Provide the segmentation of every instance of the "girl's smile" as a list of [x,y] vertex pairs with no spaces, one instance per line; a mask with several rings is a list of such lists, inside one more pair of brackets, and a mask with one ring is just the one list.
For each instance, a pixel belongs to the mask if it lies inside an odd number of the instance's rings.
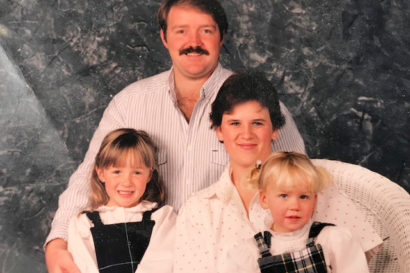
[[109,198],[107,206],[112,206],[131,207],[137,205],[145,191],[147,183],[148,183],[151,177],[151,170],[140,161],[138,164],[130,164],[130,160],[127,160],[125,166],[111,166],[104,168],[98,168],[96,169],[99,179],[105,184],[105,188]]

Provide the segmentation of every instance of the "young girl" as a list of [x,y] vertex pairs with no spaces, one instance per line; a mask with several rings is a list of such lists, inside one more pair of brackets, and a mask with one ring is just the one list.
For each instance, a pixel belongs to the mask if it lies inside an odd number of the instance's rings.
[[306,155],[294,152],[278,152],[270,155],[263,165],[258,178],[259,200],[262,207],[269,210],[272,216],[273,220],[269,231],[255,235],[260,254],[258,263],[262,273],[269,272],[332,272],[343,273],[359,272],[363,273],[368,272],[368,267],[364,252],[359,243],[354,240],[351,233],[347,229],[329,224],[316,222],[312,222],[311,218],[316,205],[317,194],[331,184],[331,179],[329,175],[324,169],[314,166]]
[[145,132],[131,129],[118,129],[105,136],[95,160],[95,164],[91,179],[90,205],[89,210],[72,219],[69,226],[68,243],[68,250],[72,253],[74,261],[82,273],[155,272],[172,272],[174,229],[176,215],[171,206],[165,206],[158,208],[164,201],[164,191],[163,186],[158,177],[155,161],[155,147],[152,141]]

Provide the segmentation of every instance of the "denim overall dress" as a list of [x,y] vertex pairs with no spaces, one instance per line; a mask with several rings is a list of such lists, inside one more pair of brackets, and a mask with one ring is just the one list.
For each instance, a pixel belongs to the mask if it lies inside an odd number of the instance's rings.
[[152,232],[153,227],[155,223],[151,218],[152,210],[150,211],[145,211],[141,222],[129,222],[104,225],[101,220],[99,213],[95,211],[93,212],[85,212],[88,218],[93,222],[94,226],[90,228],[94,243],[96,256],[99,270],[100,273],[134,273],[144,254],[148,246]]
[[333,226],[333,224],[314,222],[310,228],[309,235],[305,249],[299,251],[284,253],[278,255],[272,256],[269,250],[271,245],[271,233],[267,231],[262,234],[261,232],[255,235],[254,237],[257,243],[261,257],[258,260],[259,267],[262,273],[326,273],[327,271],[323,250],[320,244],[315,244],[314,240],[325,226]]

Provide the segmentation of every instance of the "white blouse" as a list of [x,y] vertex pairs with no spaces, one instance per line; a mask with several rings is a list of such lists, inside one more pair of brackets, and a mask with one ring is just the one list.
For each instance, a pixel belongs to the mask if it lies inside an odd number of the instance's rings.
[[[176,214],[171,206],[164,206],[152,213],[151,219],[155,221],[150,241],[147,249],[136,271],[137,273],[148,272],[172,272],[173,260],[173,250],[175,231]],[[79,268],[82,273],[99,273],[95,252],[94,243],[90,229],[93,225],[85,214],[81,214],[71,219],[69,227],[68,240],[68,250],[72,255],[75,263]],[[141,221],[143,212],[150,210],[158,206],[154,202],[143,201],[136,206],[131,208],[101,206],[97,211],[99,211],[101,220],[104,224],[113,224],[127,222],[134,222]]]
[[[203,190],[194,194],[179,211],[176,228],[174,272],[231,272],[233,261],[230,252],[232,248],[242,248],[242,244],[252,239],[257,232],[269,229],[273,221],[269,213],[260,207],[256,194],[250,205],[248,217],[239,195],[230,178],[229,166],[227,166],[218,182]],[[354,238],[365,251],[378,247],[382,241],[370,224],[364,221],[364,217],[357,209],[351,200],[341,193],[336,187],[332,187],[322,194],[319,194],[316,210],[313,219],[314,221],[327,222],[348,228],[354,234]],[[257,253],[256,242],[252,248],[243,248],[250,252]]]

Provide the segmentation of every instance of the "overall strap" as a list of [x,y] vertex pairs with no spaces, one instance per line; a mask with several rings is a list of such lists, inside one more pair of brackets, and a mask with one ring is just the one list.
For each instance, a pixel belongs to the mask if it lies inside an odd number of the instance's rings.
[[157,210],[159,208],[157,208],[147,211],[143,212],[142,222],[143,221],[151,220],[151,214]]
[[314,240],[319,234],[324,227],[329,226],[335,226],[334,224],[330,223],[313,222],[313,223],[310,229],[309,234],[308,242],[306,246],[309,247],[313,246],[314,244]]
[[86,214],[88,218],[92,221],[95,227],[99,226],[103,226],[103,224],[100,217],[99,212],[95,211],[92,212],[88,211],[84,211],[86,212],[82,212]]
[[269,249],[270,249],[271,241],[271,233],[267,231],[264,231],[264,235],[260,232],[254,235],[255,240],[256,240],[259,251],[262,257],[272,256],[271,255]]

